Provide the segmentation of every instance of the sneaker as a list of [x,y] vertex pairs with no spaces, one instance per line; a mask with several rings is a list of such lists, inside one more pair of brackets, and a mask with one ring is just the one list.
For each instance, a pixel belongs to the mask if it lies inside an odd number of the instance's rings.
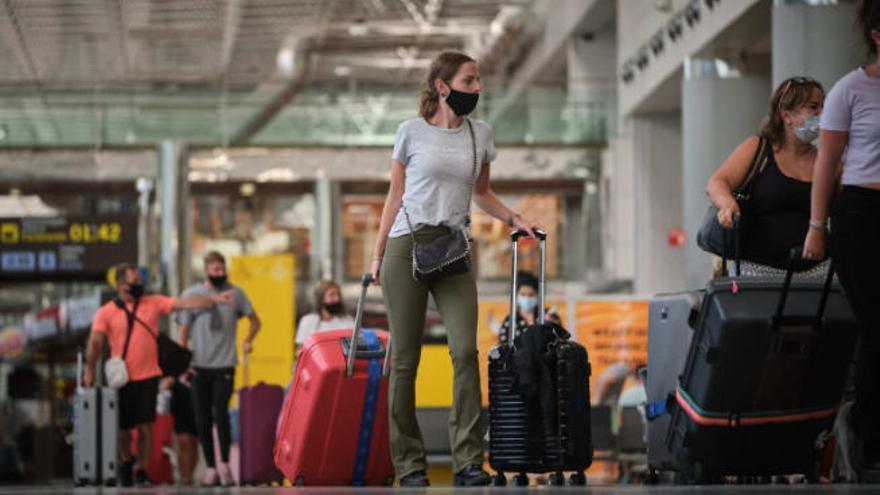
[[399,483],[401,487],[427,487],[431,485],[426,475],[425,471],[419,470],[406,475],[399,479]]
[[130,487],[134,486],[134,466],[135,462],[134,457],[130,459],[121,462],[119,466],[119,485],[125,487]]
[[201,482],[201,486],[211,487],[219,485],[220,481],[218,473],[216,469],[211,467],[205,469],[205,474]]
[[454,486],[488,486],[491,482],[491,476],[477,464],[471,464],[454,474]]
[[153,486],[145,470],[139,468],[139,469],[134,470],[134,481],[137,486],[142,487],[146,487]]
[[217,468],[217,473],[219,477],[219,481],[222,486],[226,487],[230,487],[235,485],[235,481],[232,475],[229,465],[226,463],[221,463]]
[[863,449],[861,439],[856,433],[854,426],[852,412],[853,406],[853,402],[845,402],[840,409],[834,425],[834,431],[844,470],[844,479],[852,483],[860,480],[863,463]]

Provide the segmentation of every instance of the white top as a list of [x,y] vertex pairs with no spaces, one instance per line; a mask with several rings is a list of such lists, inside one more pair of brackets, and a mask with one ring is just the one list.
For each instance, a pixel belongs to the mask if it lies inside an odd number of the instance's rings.
[[820,128],[828,131],[848,131],[848,148],[841,182],[846,185],[854,185],[874,183],[880,183],[880,79],[872,78],[861,68],[857,68],[839,80],[827,95],[820,121]]
[[[415,229],[428,225],[460,225],[465,217],[469,214],[471,201],[468,195],[483,163],[492,162],[497,154],[494,145],[494,134],[490,125],[480,120],[469,119],[473,127],[477,151],[477,173],[474,174],[473,148],[466,121],[453,130],[430,125],[425,119],[419,117],[402,122],[398,128],[392,158],[401,162],[406,168],[403,201]],[[403,207],[398,213],[389,235],[391,238],[409,234]]]
[[309,313],[302,317],[297,328],[295,340],[297,345],[302,345],[309,337],[318,332],[333,330],[352,330],[354,327],[354,320],[350,315],[334,316],[329,320],[321,320],[319,314],[315,313]]

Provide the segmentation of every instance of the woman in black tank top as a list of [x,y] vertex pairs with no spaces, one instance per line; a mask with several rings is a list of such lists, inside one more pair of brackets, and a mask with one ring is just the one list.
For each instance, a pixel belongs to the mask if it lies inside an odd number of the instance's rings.
[[[784,81],[771,95],[768,112],[758,135],[751,136],[738,146],[712,177],[707,186],[707,194],[718,210],[718,222],[726,228],[733,228],[733,217],[742,215],[742,226],[740,255],[743,262],[742,275],[781,275],[786,267],[791,248],[801,245],[807,230],[810,211],[810,183],[816,150],[812,143],[818,137],[818,117],[822,110],[824,91],[820,83],[809,78],[795,77]],[[751,197],[746,212],[741,212],[733,192],[743,188],[748,182],[751,188]],[[755,170],[750,167],[763,139],[767,142],[765,154],[757,160]]]

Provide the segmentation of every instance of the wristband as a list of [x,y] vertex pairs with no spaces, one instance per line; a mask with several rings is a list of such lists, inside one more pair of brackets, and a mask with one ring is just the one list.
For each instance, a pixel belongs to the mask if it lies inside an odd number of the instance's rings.
[[827,230],[827,221],[823,220],[818,220],[810,219],[809,222],[809,227],[812,228],[819,230],[823,230],[823,231]]

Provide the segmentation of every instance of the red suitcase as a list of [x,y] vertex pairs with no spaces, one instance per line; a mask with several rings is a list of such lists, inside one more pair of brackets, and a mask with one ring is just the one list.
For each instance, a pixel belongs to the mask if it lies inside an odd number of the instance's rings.
[[[387,365],[385,354],[389,346],[388,332],[361,330],[364,298],[372,279],[368,273],[362,279],[354,330],[327,331],[316,334],[305,342],[279,422],[274,453],[276,463],[286,477],[296,485],[390,485],[395,478],[390,456],[387,397]],[[354,355],[348,352],[351,342],[358,342]]]
[[244,387],[239,391],[239,479],[241,485],[253,485],[279,483],[283,482],[283,475],[278,470],[273,462],[272,455],[276,428],[284,397],[284,391],[282,387],[261,382],[254,386],[249,386],[249,368],[246,355],[243,360]]
[[[164,450],[173,448],[173,436],[174,420],[170,414],[157,414],[152,430],[152,443],[150,457],[147,466],[147,475],[153,485],[174,484],[174,469],[168,454]],[[139,435],[137,427],[132,432],[132,438],[131,449],[132,453],[137,454],[137,444]]]

